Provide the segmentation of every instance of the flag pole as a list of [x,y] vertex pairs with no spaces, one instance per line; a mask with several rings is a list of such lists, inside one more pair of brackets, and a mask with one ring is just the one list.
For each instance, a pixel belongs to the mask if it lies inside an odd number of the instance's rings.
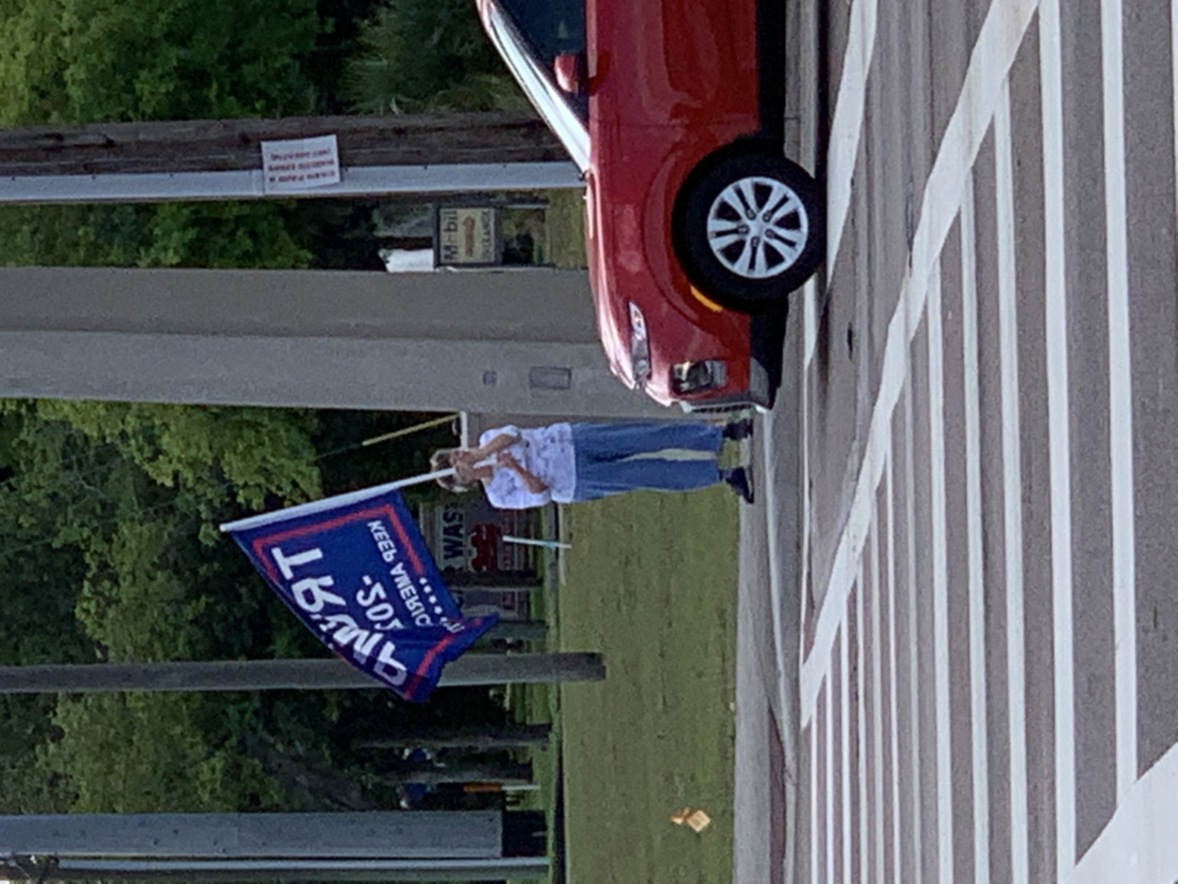
[[[338,507],[360,502],[395,490],[429,482],[454,475],[456,470],[452,467],[442,469],[351,492],[317,500],[271,512],[248,517],[219,525],[219,529],[222,533],[250,529],[263,526],[275,521],[311,515]],[[476,468],[496,463],[492,457],[476,464]]]

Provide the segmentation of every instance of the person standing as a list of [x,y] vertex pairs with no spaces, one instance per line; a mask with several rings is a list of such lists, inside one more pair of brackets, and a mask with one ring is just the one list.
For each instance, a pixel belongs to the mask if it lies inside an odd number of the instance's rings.
[[481,482],[490,503],[497,508],[518,509],[541,506],[550,502],[571,503],[592,500],[637,490],[687,491],[725,483],[747,503],[754,501],[751,467],[722,468],[718,458],[725,441],[738,441],[752,436],[752,421],[744,418],[721,427],[697,421],[594,423],[558,423],[543,427],[523,429],[510,425],[483,432],[476,448],[441,449],[430,460],[435,471],[453,466],[455,474],[438,480],[448,490],[464,491]]

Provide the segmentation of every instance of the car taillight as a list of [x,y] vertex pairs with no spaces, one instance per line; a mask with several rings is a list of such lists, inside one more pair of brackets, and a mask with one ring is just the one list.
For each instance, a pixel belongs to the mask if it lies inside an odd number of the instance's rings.
[[640,309],[632,302],[628,302],[629,324],[629,345],[631,361],[631,370],[635,383],[641,387],[651,377],[651,368],[650,349],[645,319]]
[[727,364],[720,360],[701,360],[675,364],[671,371],[671,386],[674,393],[682,395],[705,391],[723,387],[727,380]]

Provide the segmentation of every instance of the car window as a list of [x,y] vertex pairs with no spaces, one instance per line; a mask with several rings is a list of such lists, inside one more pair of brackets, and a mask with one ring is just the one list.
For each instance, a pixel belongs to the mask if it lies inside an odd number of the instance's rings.
[[[585,170],[589,163],[588,108],[585,96],[570,96],[555,83],[553,60],[562,52],[584,51],[584,8],[581,0],[498,0],[497,5],[491,7],[487,19],[488,33],[522,88],[545,121],[561,141],[579,168]],[[525,16],[521,21],[506,15],[514,8]],[[532,32],[525,32],[521,22],[531,23]],[[579,10],[579,17],[568,14],[571,9]]]
[[585,51],[585,0],[500,0],[502,8],[511,18],[539,59],[549,64],[561,53]]

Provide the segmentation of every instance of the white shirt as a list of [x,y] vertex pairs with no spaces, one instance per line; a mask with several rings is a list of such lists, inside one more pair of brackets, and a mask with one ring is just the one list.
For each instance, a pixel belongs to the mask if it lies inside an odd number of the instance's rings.
[[483,485],[488,499],[494,507],[505,509],[522,509],[541,506],[549,502],[568,503],[573,501],[576,485],[576,464],[571,425],[567,423],[557,423],[546,427],[519,429],[514,424],[486,431],[479,438],[480,447],[503,434],[515,436],[520,440],[506,449],[524,468],[548,486],[546,491],[537,494],[532,492],[520,476],[512,468],[496,465],[491,480]]

